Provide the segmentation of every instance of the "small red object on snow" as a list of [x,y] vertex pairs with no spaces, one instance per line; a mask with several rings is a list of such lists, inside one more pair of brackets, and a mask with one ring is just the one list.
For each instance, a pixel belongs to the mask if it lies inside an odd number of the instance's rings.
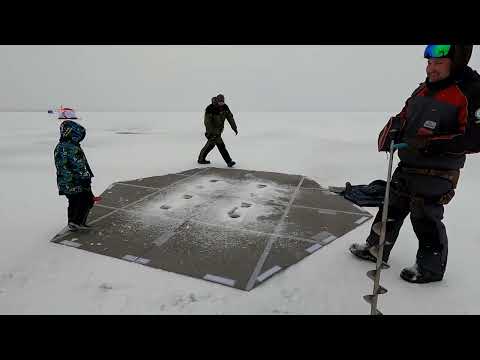
[[94,202],[96,203],[101,201],[101,197],[100,196],[96,197],[94,195]]

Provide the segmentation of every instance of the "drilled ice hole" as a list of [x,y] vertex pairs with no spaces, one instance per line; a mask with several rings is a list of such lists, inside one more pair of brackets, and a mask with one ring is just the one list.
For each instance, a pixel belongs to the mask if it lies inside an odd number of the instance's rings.
[[239,218],[240,216],[240,214],[237,214],[236,211],[238,208],[239,207],[235,207],[230,211],[229,210],[228,215],[232,218]]

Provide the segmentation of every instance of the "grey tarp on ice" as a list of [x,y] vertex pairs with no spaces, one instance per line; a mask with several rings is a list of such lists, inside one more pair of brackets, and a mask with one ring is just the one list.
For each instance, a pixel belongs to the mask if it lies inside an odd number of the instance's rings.
[[244,290],[250,290],[284,269],[294,264],[359,226],[372,217],[369,213],[304,176],[269,172],[207,167],[202,169],[192,169],[184,172],[114,183],[101,195],[102,201],[94,206],[88,220],[95,228],[84,232],[61,232],[51,241],[84,250],[144,265],[210,281]]

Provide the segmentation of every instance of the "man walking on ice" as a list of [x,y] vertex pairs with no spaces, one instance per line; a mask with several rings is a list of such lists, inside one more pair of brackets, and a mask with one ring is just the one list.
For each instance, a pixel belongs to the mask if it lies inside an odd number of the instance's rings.
[[205,110],[204,122],[206,129],[205,135],[207,139],[207,142],[200,152],[198,159],[198,164],[210,164],[210,161],[206,160],[206,158],[210,151],[216,146],[222,156],[228,167],[232,167],[236,164],[231,158],[228,152],[221,136],[223,132],[225,119],[226,119],[237,136],[238,134],[237,127],[233,115],[228,107],[225,103],[224,95],[220,94],[213,98],[212,97],[212,102]]

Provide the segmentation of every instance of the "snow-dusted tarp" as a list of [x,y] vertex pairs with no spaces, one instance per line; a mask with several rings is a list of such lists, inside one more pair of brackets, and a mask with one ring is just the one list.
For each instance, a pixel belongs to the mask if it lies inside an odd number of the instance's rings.
[[51,240],[56,243],[148,266],[194,277],[249,291],[282,270],[294,264],[359,226],[371,218],[370,214],[313,181],[300,175],[208,167],[171,174],[114,183],[101,195],[102,201],[94,206],[88,220],[94,226],[92,230],[72,233],[64,229]]

